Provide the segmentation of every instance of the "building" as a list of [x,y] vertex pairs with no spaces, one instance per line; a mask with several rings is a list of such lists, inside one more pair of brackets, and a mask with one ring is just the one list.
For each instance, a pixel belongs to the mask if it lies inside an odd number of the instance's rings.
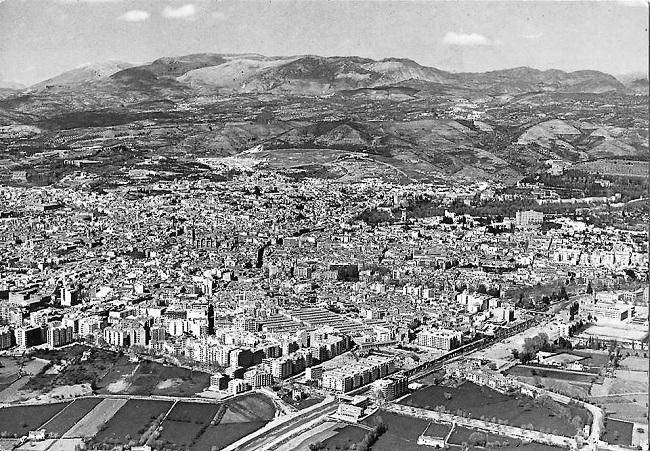
[[258,389],[264,387],[271,386],[273,383],[273,375],[267,372],[260,370],[256,369],[252,369],[244,373],[244,380],[254,389]]
[[67,345],[73,341],[73,327],[64,325],[60,322],[54,322],[49,324],[47,331],[47,342],[49,346],[53,347],[57,347]]
[[515,218],[515,225],[522,228],[539,227],[543,223],[544,215],[542,212],[538,212],[533,210],[529,210],[527,211],[517,211]]
[[103,332],[103,337],[107,344],[112,346],[123,347],[128,347],[130,344],[129,338],[129,334],[127,331],[115,326],[106,327]]
[[259,328],[258,322],[254,317],[248,316],[238,316],[234,319],[233,326],[234,330],[240,330],[250,332],[257,332]]
[[0,326],[0,350],[8,349],[13,346],[14,340],[14,334],[9,326]]
[[449,329],[430,329],[428,330],[424,330],[418,333],[417,338],[417,344],[421,346],[433,348],[448,351],[460,346],[462,340],[462,336],[461,332]]
[[249,383],[243,379],[234,379],[228,382],[228,391],[233,395],[239,394],[251,390]]
[[322,366],[311,366],[313,367],[308,367],[305,369],[305,373],[306,377],[307,380],[318,381],[322,380],[323,374],[323,370]]
[[39,345],[44,343],[46,338],[45,330],[41,327],[35,326],[30,327],[19,327],[14,330],[15,337],[15,341],[16,345],[22,348],[27,348]]
[[212,375],[210,379],[210,390],[224,390],[228,389],[228,385],[230,378],[226,375],[222,373],[217,373]]

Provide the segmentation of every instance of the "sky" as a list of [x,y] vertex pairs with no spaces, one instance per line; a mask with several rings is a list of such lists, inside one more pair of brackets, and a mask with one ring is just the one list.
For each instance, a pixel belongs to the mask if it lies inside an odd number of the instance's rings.
[[477,72],[524,66],[542,69],[554,68],[568,71],[592,69],[616,75],[648,71],[648,0],[596,1],[424,1],[246,0],[0,0],[0,80],[31,84],[85,64],[109,61],[144,63],[163,56],[176,56],[192,53],[257,53],[270,56],[313,54],[328,56],[354,55],[379,59],[389,57],[410,58],[421,64],[457,72]]

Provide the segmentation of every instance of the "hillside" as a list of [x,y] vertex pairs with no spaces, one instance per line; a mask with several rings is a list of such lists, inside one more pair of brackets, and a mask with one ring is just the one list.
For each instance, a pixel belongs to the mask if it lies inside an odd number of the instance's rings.
[[[350,181],[374,176],[403,183],[415,180],[492,180],[510,183],[541,168],[546,160],[564,160],[567,164],[599,158],[638,158],[648,151],[647,114],[648,98],[632,88],[643,82],[628,81],[626,86],[610,75],[592,71],[565,72],[557,70],[541,71],[525,67],[482,73],[449,73],[405,59],[390,58],[381,60],[353,57],[232,55],[204,53],[160,59],[138,66],[115,62],[78,68],[21,91],[0,91],[0,144],[6,148],[5,172],[21,168],[40,174],[38,179],[50,184],[74,172],[73,168],[63,166],[58,156],[30,157],[51,148],[88,158],[95,154],[84,149],[122,149],[111,161],[111,150],[92,168],[102,180],[123,179],[124,171],[144,165],[154,172],[162,168],[147,163],[149,157],[165,157],[165,176],[213,176],[197,159],[211,159],[217,173],[262,166],[297,177],[314,176]],[[136,152],[126,159],[124,148]],[[261,151],[247,152],[262,143]]]

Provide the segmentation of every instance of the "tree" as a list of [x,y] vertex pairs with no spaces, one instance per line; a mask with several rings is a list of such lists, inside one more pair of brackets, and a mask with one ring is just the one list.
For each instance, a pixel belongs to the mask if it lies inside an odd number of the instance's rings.
[[470,444],[474,446],[485,446],[487,442],[487,436],[484,434],[480,432],[474,432],[469,436],[468,440]]

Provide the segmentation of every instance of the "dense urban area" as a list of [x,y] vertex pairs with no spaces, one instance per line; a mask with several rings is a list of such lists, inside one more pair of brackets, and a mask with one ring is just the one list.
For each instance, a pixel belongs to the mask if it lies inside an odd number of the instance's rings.
[[509,94],[471,87],[451,92],[401,87],[392,93],[364,88],[336,95],[257,98],[249,94],[233,94],[213,104],[138,104],[129,118],[121,109],[58,113],[28,120],[30,95],[42,106],[59,86],[0,99],[0,150],[0,450],[291,450],[424,451],[432,449],[648,449],[648,231],[647,92]]

